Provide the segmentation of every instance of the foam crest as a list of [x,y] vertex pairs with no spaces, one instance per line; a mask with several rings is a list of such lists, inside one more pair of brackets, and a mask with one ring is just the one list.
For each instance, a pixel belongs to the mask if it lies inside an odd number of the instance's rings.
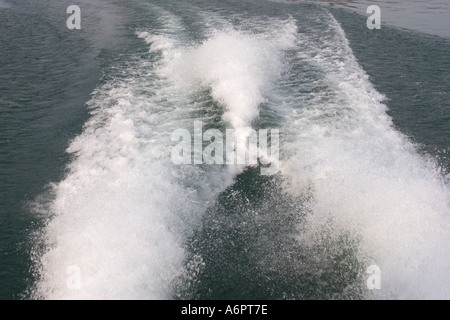
[[325,233],[337,240],[342,235],[348,235],[359,242],[358,254],[363,273],[370,264],[379,265],[382,273],[382,289],[372,292],[376,298],[412,299],[417,298],[450,298],[450,276],[447,271],[450,264],[450,192],[439,169],[432,159],[419,155],[412,144],[401,134],[393,128],[391,120],[387,115],[382,95],[376,91],[354,57],[344,33],[337,21],[330,17],[331,24],[327,33],[322,33],[320,39],[312,35],[299,37],[299,44],[304,48],[298,57],[305,63],[311,64],[323,73],[313,84],[324,89],[319,91],[313,90],[302,103],[303,107],[290,113],[291,128],[287,131],[295,137],[285,144],[286,153],[295,154],[285,162],[282,170],[287,180],[287,188],[294,193],[308,193],[312,196],[308,204],[309,213],[300,227],[298,239],[305,246],[318,246]]
[[170,157],[173,144],[169,137],[175,129],[188,127],[193,121],[191,114],[194,107],[185,97],[179,95],[178,88],[173,86],[158,72],[176,50],[170,38],[140,30],[136,35],[148,43],[155,53],[164,51],[168,54],[155,54],[150,61],[132,57],[127,60],[127,66],[120,70],[128,77],[110,80],[96,89],[89,104],[92,118],[85,124],[83,132],[72,141],[67,151],[74,156],[68,168],[69,172],[63,181],[53,186],[54,200],[48,205],[51,217],[45,229],[44,241],[47,248],[39,262],[40,281],[36,285],[33,297],[51,299],[169,299],[172,295],[173,281],[184,272],[185,247],[186,238],[195,227],[209,202],[221,190],[231,183],[233,175],[225,168],[213,167],[206,172],[199,166],[174,166]]
[[171,71],[176,82],[181,86],[195,87],[199,85],[210,88],[212,97],[226,108],[222,118],[236,128],[250,127],[252,122],[259,114],[259,106],[266,101],[266,96],[283,70],[282,51],[288,47],[289,36],[296,32],[295,24],[289,22],[283,30],[289,34],[282,39],[270,38],[265,35],[250,34],[233,30],[217,31],[202,43],[179,53],[174,60]]

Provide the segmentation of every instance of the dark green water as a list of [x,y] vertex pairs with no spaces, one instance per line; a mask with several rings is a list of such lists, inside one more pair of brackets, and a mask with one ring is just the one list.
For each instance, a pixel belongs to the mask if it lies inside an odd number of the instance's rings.
[[[187,99],[174,87],[160,79],[158,64],[165,62],[163,53],[149,51],[151,45],[135,35],[141,31],[167,38],[176,43],[166,51],[175,55],[212,37],[215,31],[226,33],[230,27],[242,33],[270,35],[291,18],[296,28],[296,44],[280,49],[284,68],[252,123],[255,128],[281,127],[286,135],[285,141],[303,141],[303,120],[336,133],[327,118],[340,125],[339,135],[352,137],[353,119],[366,119],[366,114],[345,101],[345,90],[327,82],[328,77],[342,71],[334,66],[346,58],[338,29],[328,17],[330,12],[340,25],[355,57],[377,91],[386,96],[387,114],[392,117],[395,129],[417,144],[415,155],[430,155],[442,172],[442,182],[450,167],[450,78],[450,41],[446,38],[384,25],[381,30],[368,30],[365,26],[366,17],[345,9],[312,3],[284,3],[261,1],[118,1],[82,2],[82,30],[68,30],[65,25],[69,1],[41,2],[18,0],[0,9],[0,299],[34,298],[35,286],[40,287],[39,298],[66,297],[65,285],[51,279],[65,276],[52,274],[65,258],[54,252],[73,249],[73,257],[88,270],[95,269],[96,259],[77,250],[102,257],[117,257],[110,270],[100,269],[93,272],[100,279],[119,274],[119,279],[110,289],[103,281],[80,293],[80,297],[208,299],[327,299],[368,298],[363,282],[367,256],[358,241],[365,234],[324,233],[320,243],[307,245],[298,239],[304,217],[315,208],[308,203],[317,196],[303,192],[286,192],[283,181],[307,175],[302,171],[285,171],[273,177],[260,176],[257,169],[251,168],[231,177],[207,168],[166,171],[153,164],[171,162],[160,155],[150,160],[153,151],[167,148],[169,132],[199,118],[222,127],[229,125],[220,119],[227,103],[214,101],[213,88],[194,93]],[[412,168],[411,178],[397,167],[385,167],[385,163],[395,162],[397,144],[393,144],[391,157],[370,159],[388,187],[409,180],[423,187]],[[156,242],[138,226],[158,224],[167,207],[183,214],[163,220],[167,230],[176,234],[176,241],[165,234]],[[450,201],[431,179],[428,186],[437,196],[419,200],[420,210],[427,212],[429,203],[435,201],[438,213],[448,215]],[[218,45],[213,52],[227,64],[226,54],[235,56],[256,69],[255,82],[268,67],[254,55],[250,58]],[[420,253],[428,252],[438,273],[448,260],[436,248],[435,240],[426,238],[418,232]],[[132,136],[142,139],[136,148],[123,154],[107,149],[117,144],[120,151],[122,135],[130,127],[120,119],[132,119]],[[398,191],[399,197],[384,196],[374,183],[374,207],[382,206],[382,200],[402,202],[414,210],[414,201]],[[174,193],[182,185],[191,185],[198,189],[215,190],[210,197],[184,198]],[[64,233],[71,228],[66,216],[76,213],[77,209],[86,213],[72,228],[92,240],[90,245]],[[274,50],[270,45],[246,43],[250,38],[232,35],[232,44],[244,46],[237,52],[253,52],[253,46],[262,45],[255,51]],[[72,140],[86,131],[85,149],[78,147],[78,157],[66,152]],[[336,100],[337,108],[310,118],[297,115],[310,108],[319,110]],[[104,169],[102,174],[93,173],[99,188],[90,190],[88,171],[76,171],[83,166]],[[119,154],[127,164],[116,173],[108,162]],[[318,140],[317,146],[339,164],[344,156],[334,153]],[[298,150],[286,149],[284,154],[308,155],[313,149],[301,144]],[[411,287],[400,292],[386,293],[383,297],[410,296]],[[340,192],[356,199],[364,192],[356,188]],[[47,268],[38,273],[45,250],[50,250]],[[112,233],[117,241],[114,251],[104,244]],[[145,148],[149,140],[155,140],[164,147]],[[444,278],[440,297],[445,296],[450,287]],[[320,195],[320,179],[312,179],[313,188]],[[62,217],[57,224],[45,229],[53,216]],[[139,201],[148,208],[148,215],[133,215],[142,210]],[[386,149],[389,154],[391,133],[386,131]],[[181,244],[183,254],[172,247],[171,241]],[[384,123],[383,115],[367,121]],[[182,261],[185,271],[180,275],[177,261]],[[397,220],[391,220],[401,228],[410,228]],[[349,94],[358,107],[360,97]],[[317,170],[325,172],[330,167],[318,165]],[[394,217],[401,216],[401,210],[392,209]],[[98,221],[110,218],[112,222],[97,225]],[[103,124],[116,118],[117,126]],[[147,278],[158,278],[162,281],[147,283]],[[54,285],[56,295],[46,295]],[[373,108],[378,108],[377,97],[373,97]],[[67,181],[55,188],[48,184]],[[131,246],[119,246],[131,238]],[[183,107],[194,111],[179,114]],[[355,164],[369,161],[362,156]],[[77,193],[63,188],[69,184]],[[200,218],[186,218],[186,212]],[[424,284],[423,296],[430,293]],[[115,190],[113,184],[125,181]],[[36,285],[40,275],[43,287]],[[394,271],[390,280],[399,278]],[[365,208],[359,209],[371,219]],[[282,46],[272,39],[272,46]],[[171,204],[164,205],[165,195]],[[405,240],[405,249],[412,246]]]

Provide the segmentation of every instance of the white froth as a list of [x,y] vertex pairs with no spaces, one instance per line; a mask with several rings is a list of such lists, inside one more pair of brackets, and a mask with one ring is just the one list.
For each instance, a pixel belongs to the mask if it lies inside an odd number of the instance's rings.
[[[199,82],[212,87],[213,97],[226,105],[225,118],[238,127],[247,126],[258,114],[258,105],[264,101],[264,95],[280,72],[281,65],[280,54],[283,43],[235,31],[218,32],[196,48],[186,48],[170,34],[140,30],[135,34],[147,43],[153,56],[151,61],[132,58],[121,72],[128,77],[109,81],[96,89],[90,102],[92,118],[85,124],[83,133],[74,139],[67,150],[74,156],[69,166],[70,171],[65,179],[53,187],[54,199],[50,206],[51,219],[45,230],[46,251],[40,259],[40,278],[33,297],[51,299],[171,299],[173,281],[184,272],[185,242],[207,207],[219,192],[232,183],[233,178],[238,171],[231,167],[214,166],[205,170],[199,166],[174,166],[170,157],[172,147],[171,134],[176,129],[191,129],[194,123],[193,114],[197,105],[183,95],[183,88],[194,88]],[[69,283],[75,279],[79,280],[79,288],[72,288]],[[172,79],[183,76],[183,84]],[[73,265],[81,273],[71,274]],[[175,32],[176,25],[170,25],[171,33]]]
[[[327,89],[313,92],[299,100],[292,96],[277,111],[286,112],[285,143],[281,145],[284,155],[290,155],[282,165],[281,172],[286,178],[286,189],[297,195],[311,191],[310,212],[299,229],[298,240],[304,245],[314,246],[324,231],[336,237],[346,232],[359,241],[360,262],[379,265],[382,272],[382,290],[372,292],[376,298],[450,298],[450,199],[449,190],[434,162],[417,154],[412,144],[393,127],[381,94],[376,91],[356,60],[338,23],[331,16],[323,15],[329,26],[329,33],[298,33],[293,18],[283,21],[254,22],[263,26],[258,34],[228,28],[220,31],[211,29],[202,43],[188,45],[174,35],[183,33],[180,19],[167,15],[168,26],[160,31],[139,30],[136,35],[147,43],[149,51],[156,57],[154,61],[135,60],[124,72],[126,79],[112,80],[96,89],[91,100],[92,118],[85,125],[83,133],[72,142],[68,150],[74,156],[68,176],[54,187],[55,197],[50,206],[52,217],[44,233],[47,249],[40,262],[42,280],[37,284],[35,296],[50,299],[171,299],[173,281],[182,274],[185,257],[185,241],[207,207],[219,192],[228,186],[238,171],[216,166],[204,170],[199,166],[176,167],[170,162],[171,134],[176,129],[192,129],[197,106],[186,94],[202,88],[210,88],[211,96],[225,108],[221,119],[237,129],[249,129],[285,69],[283,51],[297,47],[297,59],[313,66],[324,76],[312,85]],[[79,268],[80,288],[74,289],[67,285],[73,274],[66,273],[72,265]],[[213,19],[209,23],[215,26],[220,23]]]
[[259,116],[259,106],[266,101],[266,96],[280,75],[283,70],[282,51],[292,45],[293,36],[296,32],[295,24],[290,20],[282,23],[283,37],[249,34],[233,30],[217,31],[209,38],[200,44],[182,51],[176,57],[173,62],[171,72],[175,81],[181,86],[186,83],[189,87],[201,85],[210,88],[212,97],[217,101],[225,106],[225,111],[223,115],[223,120],[229,123],[235,128],[249,128],[252,121]]
[[295,136],[285,147],[287,152],[296,154],[286,161],[282,170],[288,181],[289,189],[295,193],[312,190],[312,199],[309,204],[310,211],[298,237],[303,245],[314,245],[325,231],[337,238],[342,232],[360,240],[360,261],[367,266],[374,263],[381,268],[382,289],[367,293],[382,299],[450,298],[450,235],[449,214],[450,192],[433,160],[418,155],[413,146],[405,137],[393,128],[391,120],[387,115],[382,96],[374,88],[354,57],[344,33],[337,21],[330,17],[332,35],[319,38],[303,36],[298,40],[305,48],[298,57],[324,71],[322,83],[329,91],[311,95],[302,108],[291,114],[292,127],[288,133]]

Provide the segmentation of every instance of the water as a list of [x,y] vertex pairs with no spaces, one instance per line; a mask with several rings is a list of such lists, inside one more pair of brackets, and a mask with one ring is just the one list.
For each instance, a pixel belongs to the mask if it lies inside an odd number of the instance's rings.
[[387,24],[396,26],[402,28],[414,30],[446,38],[450,38],[450,22],[448,18],[450,14],[450,2],[443,0],[437,0],[425,1],[421,0],[403,1],[388,1],[378,0],[370,1],[364,0],[344,1],[337,0],[335,1],[326,1],[331,4],[344,6],[353,10],[363,15],[369,16],[366,9],[371,5],[376,5],[380,7],[382,22]]
[[[82,11],[82,30],[68,30],[65,25],[67,2],[61,1],[56,5],[23,0],[0,4],[0,31],[0,67],[0,148],[0,229],[0,299],[356,299],[449,298],[450,279],[446,271],[450,262],[450,197],[448,185],[450,135],[449,98],[450,43],[439,23],[409,27],[406,22],[390,23],[387,13],[381,30],[367,30],[363,2],[356,2],[356,11],[320,3],[265,1],[106,1],[78,3]],[[202,121],[205,128],[240,129],[281,128],[280,171],[274,176],[262,176],[258,167],[219,165],[173,165],[171,133],[178,129],[194,130],[194,121]],[[367,290],[368,266],[377,264],[382,272],[382,290]],[[435,9],[423,9],[446,17],[446,3]],[[395,5],[379,4],[383,12],[394,12]],[[417,2],[410,9],[419,13]]]

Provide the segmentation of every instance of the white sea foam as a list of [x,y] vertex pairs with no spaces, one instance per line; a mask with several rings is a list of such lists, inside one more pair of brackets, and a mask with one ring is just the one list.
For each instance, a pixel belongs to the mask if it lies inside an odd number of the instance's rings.
[[[96,90],[89,104],[92,109],[92,118],[85,124],[83,133],[72,142],[67,151],[75,156],[69,167],[70,171],[65,179],[54,186],[55,197],[50,206],[52,217],[46,229],[45,240],[47,250],[40,260],[41,281],[37,284],[34,297],[50,299],[166,299],[171,297],[172,281],[182,274],[185,256],[184,241],[198,222],[203,211],[215,194],[231,183],[233,175],[219,166],[205,172],[198,166],[175,167],[170,160],[171,143],[170,138],[173,130],[190,125],[189,119],[192,106],[176,93],[179,91],[158,74],[158,69],[164,65],[170,55],[164,54],[174,50],[174,41],[159,34],[154,35],[141,30],[138,35],[150,44],[150,50],[161,55],[155,61],[137,60],[121,71],[128,75],[125,79],[110,81]],[[72,265],[80,269],[78,289],[67,285],[74,275],[67,273]]]
[[353,55],[343,31],[337,22],[329,15],[330,31],[327,35],[303,35],[299,37],[299,47],[303,48],[298,56],[303,61],[315,67],[325,75],[313,85],[326,86],[326,90],[315,92],[301,102],[304,107],[292,111],[288,117],[290,122],[288,143],[284,145],[286,153],[295,154],[284,163],[281,169],[288,182],[286,188],[295,194],[311,192],[312,199],[309,203],[309,213],[299,230],[298,240],[304,245],[314,246],[320,242],[324,233],[336,238],[345,233],[359,241],[359,257],[364,268],[376,263],[381,269],[382,288],[367,295],[383,299],[450,298],[450,219],[450,195],[448,186],[433,160],[419,155],[412,144],[401,134],[393,128],[381,95],[375,89]]
[[[205,105],[191,100],[192,91],[208,88],[213,99],[223,106],[222,120],[236,128],[249,128],[260,113],[260,106],[270,97],[285,68],[283,51],[295,48],[298,52],[294,62],[310,64],[319,75],[316,81],[307,85],[320,88],[300,97],[294,95],[296,83],[278,100],[287,102],[282,106],[270,105],[286,118],[281,174],[286,178],[286,190],[296,195],[310,193],[309,213],[299,227],[298,242],[305,246],[316,246],[324,232],[337,239],[343,232],[358,240],[360,263],[376,264],[381,268],[382,290],[372,292],[376,298],[450,298],[450,275],[447,271],[450,265],[450,197],[448,187],[434,162],[417,154],[412,144],[393,127],[381,94],[376,91],[357,62],[338,23],[329,14],[317,18],[328,26],[327,32],[297,33],[295,19],[246,21],[248,28],[259,32],[238,31],[231,28],[215,29],[220,22],[216,18],[207,20],[211,28],[203,31],[204,41],[193,44],[181,37],[184,31],[181,19],[161,10],[161,21],[168,21],[161,30],[139,30],[136,35],[145,41],[153,57],[148,61],[135,58],[120,73],[128,76],[109,81],[96,90],[90,103],[92,114],[83,131],[71,144],[68,150],[74,157],[67,177],[53,188],[55,195],[50,207],[51,219],[45,231],[46,251],[40,259],[41,277],[34,296],[52,299],[82,298],[89,299],[158,299],[171,297],[173,281],[184,272],[185,242],[216,195],[230,184],[239,171],[229,167],[174,166],[170,156],[173,143],[169,140],[174,129],[192,129],[194,120],[210,121],[197,116]],[[79,267],[80,288],[76,289],[66,286],[73,275],[67,273],[71,266]]]
[[250,34],[233,30],[217,31],[209,38],[200,44],[180,52],[174,59],[170,72],[176,83],[181,86],[186,83],[190,90],[192,85],[210,87],[213,98],[225,106],[225,111],[222,118],[236,128],[249,128],[253,120],[258,117],[260,104],[266,101],[266,96],[275,82],[279,77],[283,69],[282,50],[289,48],[292,44],[293,36],[296,32],[295,24],[290,20],[280,24],[282,31],[276,35],[281,37],[272,36],[265,34],[260,35]]
[[[199,83],[211,86],[214,98],[226,105],[225,118],[237,126],[250,126],[250,122],[258,115],[258,105],[264,101],[264,93],[270,89],[272,78],[278,76],[282,65],[279,57],[282,46],[280,40],[271,41],[235,31],[219,32],[195,48],[189,48],[179,39],[171,37],[178,27],[175,19],[169,19],[171,34],[140,29],[136,35],[148,44],[153,60],[128,59],[126,69],[119,71],[127,77],[111,80],[96,89],[90,102],[92,117],[85,125],[83,133],[74,139],[67,150],[74,157],[69,166],[70,171],[65,179],[53,187],[54,199],[50,205],[51,218],[45,230],[44,240],[47,249],[40,259],[40,278],[33,297],[51,299],[166,299],[171,297],[173,281],[184,272],[185,241],[200,221],[200,217],[219,192],[231,184],[237,170],[231,166],[224,167],[176,166],[171,162],[171,133],[178,128],[190,129],[196,119],[192,116],[198,106],[182,93],[182,88],[195,88]],[[76,276],[80,287],[67,286]],[[178,77],[183,77],[183,83],[172,80]],[[79,274],[72,274],[70,270],[80,270]]]

